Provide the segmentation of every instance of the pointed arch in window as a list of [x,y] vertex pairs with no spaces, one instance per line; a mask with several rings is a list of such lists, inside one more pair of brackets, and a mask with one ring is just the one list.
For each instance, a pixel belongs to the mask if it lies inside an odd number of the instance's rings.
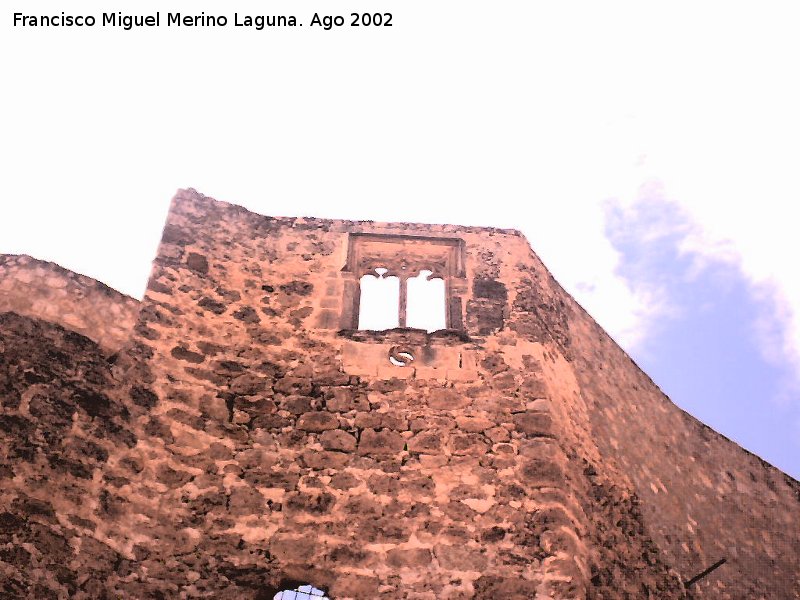
[[435,275],[429,270],[422,270],[417,277],[409,278],[407,282],[407,304],[406,311],[407,326],[413,328],[424,329],[429,332],[446,329],[446,305],[445,282],[443,278]]
[[380,267],[373,270],[375,274],[369,273],[360,278],[360,303],[358,329],[365,330],[384,330],[399,327],[399,309],[400,282],[398,277],[388,275],[388,269]]

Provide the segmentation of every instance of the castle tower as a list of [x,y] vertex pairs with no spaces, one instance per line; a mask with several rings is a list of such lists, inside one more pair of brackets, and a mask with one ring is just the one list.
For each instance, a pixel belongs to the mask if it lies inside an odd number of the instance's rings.
[[[60,470],[41,443],[30,464],[41,465],[39,478],[15,467],[0,498],[10,506],[0,517],[0,554],[9,581],[30,577],[57,596],[272,598],[277,591],[310,583],[331,598],[513,598],[528,599],[597,598],[800,598],[800,484],[679,410],[553,279],[519,232],[497,229],[264,217],[188,190],[174,198],[144,300],[130,337],[98,384],[103,401],[72,391],[72,423],[60,438],[99,446],[89,474]],[[0,432],[16,445],[37,436],[19,431],[35,421],[31,397],[0,416]],[[38,567],[25,570],[8,548],[24,539]],[[59,330],[37,325],[48,339],[74,344]],[[71,579],[47,562],[63,551]],[[8,317],[17,342],[35,335]],[[687,587],[693,576],[723,559],[725,564]],[[45,533],[67,541],[41,543]]]

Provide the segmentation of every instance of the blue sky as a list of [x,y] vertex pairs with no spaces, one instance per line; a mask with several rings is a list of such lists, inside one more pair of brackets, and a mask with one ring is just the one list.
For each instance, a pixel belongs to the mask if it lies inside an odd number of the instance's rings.
[[[137,298],[142,295],[171,195],[187,186],[263,214],[500,226],[520,229],[557,279],[680,406],[794,476],[800,476],[800,241],[796,232],[800,208],[800,87],[796,83],[800,11],[797,2],[733,3],[545,2],[514,0],[495,5],[469,0],[407,0],[384,5],[394,15],[392,28],[219,29],[24,29],[12,27],[11,9],[0,15],[0,132],[0,164],[3,186],[0,252],[28,253],[96,278]],[[230,10],[211,0],[123,1],[113,8],[142,15],[162,11],[265,14],[264,2],[241,0]],[[270,14],[294,14],[308,25],[314,12],[346,15],[362,6],[351,0],[270,2]],[[109,7],[104,0],[41,0],[12,10],[40,13],[100,14]]]
[[617,273],[633,285],[646,286],[658,292],[663,311],[645,339],[631,349],[636,361],[677,404],[713,428],[771,462],[796,475],[800,472],[800,442],[800,405],[791,401],[797,394],[797,375],[787,362],[768,358],[760,346],[767,341],[760,336],[759,326],[775,312],[769,300],[760,296],[736,265],[723,260],[699,261],[696,255],[681,249],[681,242],[691,229],[691,224],[678,205],[666,201],[656,190],[650,189],[631,209],[622,210],[610,203],[607,208],[607,235],[621,257]]

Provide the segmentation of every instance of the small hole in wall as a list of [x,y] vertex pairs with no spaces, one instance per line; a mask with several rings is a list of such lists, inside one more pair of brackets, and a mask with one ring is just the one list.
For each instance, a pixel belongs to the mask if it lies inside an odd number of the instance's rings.
[[411,350],[407,348],[394,346],[389,350],[389,359],[392,365],[403,367],[410,365],[414,360],[414,356]]
[[301,585],[292,590],[284,590],[279,592],[274,596],[273,600],[330,600],[325,594],[325,592],[309,584]]

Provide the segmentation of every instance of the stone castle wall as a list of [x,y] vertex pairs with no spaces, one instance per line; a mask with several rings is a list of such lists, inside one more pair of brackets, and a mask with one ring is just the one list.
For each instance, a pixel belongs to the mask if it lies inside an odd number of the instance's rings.
[[[32,590],[33,597],[158,597],[269,598],[289,583],[311,583],[335,598],[536,598],[797,598],[799,484],[709,430],[674,406],[556,283],[517,232],[472,228],[263,217],[188,190],[175,197],[134,331],[116,360],[104,364],[94,348],[55,325],[31,324],[14,316],[0,319],[1,342],[20,349],[0,371],[0,383],[7,391],[0,423],[8,470],[1,469],[0,576],[9,578],[5,589]],[[448,278],[448,318],[454,330],[429,334],[418,330],[354,331],[359,261],[369,254],[396,251],[409,263],[439,261]],[[52,374],[35,364],[39,346],[62,347],[69,357],[83,351],[95,374],[85,381],[73,357]],[[729,561],[687,593],[681,582],[724,556]],[[391,363],[398,350],[414,355],[407,367]],[[82,469],[75,449],[95,448]]]
[[675,406],[599,327],[576,306],[576,318],[570,322],[569,334],[572,341],[573,369],[591,419],[577,426],[590,434],[604,460],[613,461],[637,493],[647,528],[674,567],[687,578],[722,559],[728,562],[691,588],[694,597],[735,600],[741,598],[800,598],[800,483],[739,446]]
[[14,312],[23,315],[50,321],[87,336],[96,341],[110,353],[118,351],[129,337],[139,311],[139,302],[89,277],[72,272],[53,263],[42,261],[23,255],[0,255],[0,312]]
[[[124,459],[146,465],[137,484],[169,509],[136,534],[151,537],[150,557],[164,551],[199,555],[197,589],[214,589],[220,571],[236,586],[256,586],[256,582],[309,581],[338,598],[532,597],[597,597],[605,590],[647,591],[654,598],[684,597],[680,585],[641,526],[641,516],[631,498],[574,449],[556,401],[562,393],[547,378],[569,368],[537,311],[524,282],[547,275],[519,234],[478,229],[267,218],[186,191],[174,201],[135,332],[132,351],[145,358],[126,375],[157,397],[141,425],[153,438]],[[421,332],[342,332],[340,325],[351,321],[347,247],[353,233],[463,239],[466,281],[457,286],[463,333],[427,335]],[[388,354],[393,345],[411,349],[417,360],[409,367],[392,366]],[[597,525],[607,519],[630,521],[629,532],[605,531]],[[169,585],[185,566],[173,564],[160,583],[150,568],[151,585]]]

